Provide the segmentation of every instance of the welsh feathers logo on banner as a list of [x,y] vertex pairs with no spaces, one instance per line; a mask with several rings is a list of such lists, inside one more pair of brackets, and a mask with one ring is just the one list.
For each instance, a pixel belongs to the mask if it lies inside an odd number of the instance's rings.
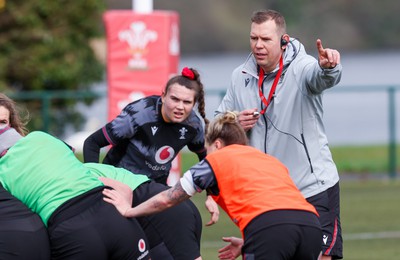
[[109,110],[108,116],[109,120],[113,119],[120,113],[121,109],[129,103],[142,97],[155,94],[159,95],[170,77],[177,73],[180,52],[179,37],[179,22],[178,15],[174,12],[158,11],[147,14],[141,14],[130,11],[123,10],[121,11],[110,11],[105,13],[104,18],[107,36],[107,76],[108,88]]
[[144,22],[139,21],[137,22],[133,22],[129,27],[129,29],[123,30],[118,33],[118,37],[120,41],[127,43],[128,47],[128,52],[131,56],[128,61],[128,69],[148,69],[148,63],[146,57],[150,50],[147,47],[149,42],[156,42],[158,36],[157,32],[152,30],[148,30]]

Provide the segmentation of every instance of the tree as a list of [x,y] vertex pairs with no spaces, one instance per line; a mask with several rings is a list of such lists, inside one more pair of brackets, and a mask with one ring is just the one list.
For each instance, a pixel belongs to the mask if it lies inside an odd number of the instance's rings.
[[[102,16],[105,6],[104,1],[94,0],[77,1],[59,0],[37,0],[33,1],[14,0],[6,2],[5,6],[0,11],[0,91],[8,93],[15,93],[19,91],[44,90],[48,91],[55,90],[89,90],[91,85],[103,79],[104,73],[104,67],[96,58],[94,51],[90,46],[90,40],[103,35]],[[83,122],[83,116],[74,108],[77,100],[69,99],[60,99],[52,103],[51,110],[51,125],[50,132],[57,135],[61,134],[67,125],[71,124],[76,128]],[[28,107],[31,116],[30,129],[41,129],[41,123],[39,113],[42,106],[36,101],[29,101]],[[85,100],[89,102],[93,100]]]

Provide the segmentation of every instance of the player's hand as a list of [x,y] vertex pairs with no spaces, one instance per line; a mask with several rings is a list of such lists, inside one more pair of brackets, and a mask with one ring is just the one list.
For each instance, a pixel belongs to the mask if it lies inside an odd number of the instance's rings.
[[241,249],[243,245],[243,239],[235,237],[222,237],[223,241],[226,242],[231,243],[223,247],[218,250],[218,255],[219,259],[226,260],[233,260],[240,256],[241,252]]
[[239,114],[238,120],[240,125],[242,126],[245,131],[247,131],[254,127],[260,116],[259,114],[255,116],[255,112],[257,112],[257,109],[253,108],[255,109],[249,109],[241,111]]
[[319,63],[320,67],[326,69],[330,69],[336,67],[336,65],[340,63],[340,54],[337,50],[333,49],[325,48],[322,45],[322,41],[319,39],[317,39],[317,44]]
[[206,200],[205,202],[205,206],[211,215],[211,219],[210,220],[206,225],[206,226],[210,226],[214,224],[218,221],[219,217],[219,208],[217,204],[212,197],[213,196],[208,195]]
[[114,205],[121,215],[125,216],[125,214],[130,207],[131,209],[131,205],[129,201],[123,196],[118,192],[116,190],[105,188],[103,191],[104,198],[102,199],[107,202]]

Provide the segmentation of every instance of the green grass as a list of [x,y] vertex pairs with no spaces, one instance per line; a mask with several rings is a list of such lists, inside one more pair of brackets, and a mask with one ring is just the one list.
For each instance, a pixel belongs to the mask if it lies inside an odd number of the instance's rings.
[[[336,164],[338,168],[339,172],[354,173],[371,173],[376,174],[383,173],[387,173],[389,168],[389,150],[388,146],[380,145],[375,146],[348,146],[332,147],[331,149],[332,155]],[[399,145],[396,147],[397,151],[397,155],[396,159],[397,163],[397,171],[400,171],[400,147]]]
[[[366,181],[341,181],[341,218],[344,241],[344,255],[346,260],[354,260],[367,259],[371,260],[394,259],[398,259],[400,252],[400,247],[398,246],[400,242],[400,181],[393,181],[368,180]],[[212,226],[203,228],[202,242],[201,247],[203,260],[217,259],[217,250],[225,244],[221,240],[221,236],[227,236],[231,235],[240,236],[238,229],[230,220],[224,212],[222,212],[219,222]],[[209,219],[209,215],[206,211],[204,205],[205,194],[199,194],[191,198],[199,209],[203,219],[203,224],[207,223]],[[394,238],[386,237],[394,234]],[[380,238],[374,236],[384,236]],[[397,234],[392,231],[397,231]]]
[[[344,242],[344,259],[351,260],[367,259],[371,260],[392,259],[399,259],[400,253],[400,202],[400,181],[386,178],[379,180],[368,177],[372,175],[388,176],[388,146],[363,146],[361,147],[332,147],[332,153],[339,172],[360,177],[353,181],[342,177],[341,186],[341,218]],[[230,220],[225,213],[221,211],[221,216],[218,223],[210,227],[203,227],[202,244],[202,256],[204,260],[217,259],[217,250],[224,245],[220,237],[232,235],[240,236],[239,230]],[[205,193],[195,195],[192,199],[201,212],[204,224],[208,222],[209,215],[205,208],[204,203]],[[182,172],[186,171],[191,166],[197,162],[197,156],[185,151],[182,155]],[[400,157],[400,147],[397,148],[397,170],[399,173]]]

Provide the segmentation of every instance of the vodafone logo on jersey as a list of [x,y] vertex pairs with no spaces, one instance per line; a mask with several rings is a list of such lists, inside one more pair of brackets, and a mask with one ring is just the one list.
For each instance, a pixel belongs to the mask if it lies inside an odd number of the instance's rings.
[[173,148],[169,146],[163,146],[157,150],[155,157],[156,162],[160,164],[164,164],[170,161],[175,156],[175,152]]
[[140,239],[138,243],[138,248],[141,253],[143,253],[146,249],[146,244],[144,240],[145,239]]
[[141,254],[137,259],[137,260],[141,260],[145,258],[149,253],[149,252],[150,251],[146,250],[146,243],[144,239],[140,239],[138,243],[138,247],[139,251]]

